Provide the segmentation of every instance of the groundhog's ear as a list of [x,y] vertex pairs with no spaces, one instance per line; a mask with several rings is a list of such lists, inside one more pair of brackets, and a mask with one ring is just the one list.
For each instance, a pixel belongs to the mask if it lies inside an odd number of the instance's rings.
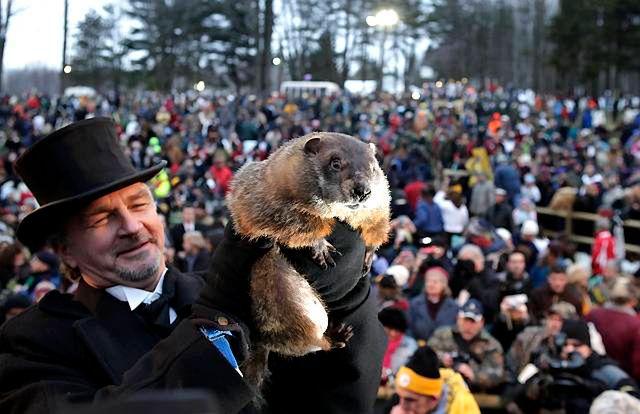
[[312,138],[305,143],[304,149],[305,153],[310,154],[316,154],[320,151],[321,147],[321,139],[319,138]]
[[374,156],[376,153],[376,145],[373,143],[369,143],[369,146]]

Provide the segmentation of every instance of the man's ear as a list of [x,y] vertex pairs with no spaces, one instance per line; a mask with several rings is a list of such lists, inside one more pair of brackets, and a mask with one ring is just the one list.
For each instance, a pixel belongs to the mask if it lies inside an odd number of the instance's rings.
[[56,254],[61,258],[65,265],[71,268],[77,268],[77,262],[74,257],[71,253],[67,242],[59,244],[56,248]]

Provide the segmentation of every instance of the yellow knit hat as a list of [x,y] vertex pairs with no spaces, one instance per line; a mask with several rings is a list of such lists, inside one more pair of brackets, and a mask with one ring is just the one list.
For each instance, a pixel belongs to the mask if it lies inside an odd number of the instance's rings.
[[421,347],[415,352],[406,365],[400,368],[396,376],[396,387],[401,388],[419,394],[435,397],[439,397],[442,391],[444,384],[444,379],[440,376],[438,358],[434,351],[428,347]]

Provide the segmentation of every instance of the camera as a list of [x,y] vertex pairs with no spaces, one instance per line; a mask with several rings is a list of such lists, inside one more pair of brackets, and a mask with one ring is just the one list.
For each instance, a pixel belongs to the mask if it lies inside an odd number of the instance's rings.
[[526,305],[528,301],[526,294],[515,294],[517,295],[513,295],[505,296],[504,299],[509,309],[519,309]]
[[466,352],[458,351],[454,351],[449,354],[452,358],[453,362],[453,369],[456,370],[458,369],[459,365],[464,364],[468,364],[471,362],[472,358],[470,354]]
[[562,352],[567,340],[567,335],[561,332],[554,335],[552,347],[539,355],[537,364],[540,368],[542,372],[547,373],[553,376],[572,374],[578,374],[580,370],[585,364],[585,359],[577,352],[573,352],[569,353],[566,359],[562,357]]
[[535,400],[541,403],[541,407],[549,410],[564,409],[568,412],[582,412],[569,409],[571,407],[588,407],[588,403],[603,390],[586,376],[584,372],[586,361],[578,352],[570,352],[566,357],[562,359],[562,352],[567,340],[566,334],[558,333],[554,337],[550,347],[538,355],[536,365],[540,369],[539,373],[530,379],[525,386],[525,392],[529,400]]

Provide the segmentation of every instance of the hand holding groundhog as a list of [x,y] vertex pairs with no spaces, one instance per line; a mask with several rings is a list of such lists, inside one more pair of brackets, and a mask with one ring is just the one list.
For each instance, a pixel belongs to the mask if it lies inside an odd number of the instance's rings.
[[227,201],[236,232],[251,239],[268,238],[274,240],[275,247],[256,263],[252,271],[250,290],[256,332],[252,358],[240,369],[260,387],[269,351],[288,356],[301,356],[313,352],[344,347],[352,335],[351,328],[331,319],[331,311],[361,300],[359,295],[350,292],[364,289],[353,289],[358,285],[368,287],[366,283],[358,283],[371,264],[373,252],[388,239],[390,207],[388,184],[375,156],[375,146],[346,135],[333,133],[314,133],[288,142],[266,160],[247,164],[235,175]]
[[358,232],[345,223],[338,221],[331,234],[327,237],[327,241],[333,245],[340,254],[333,255],[335,266],[324,269],[313,260],[305,249],[294,249],[282,248],[281,252],[309,282],[326,304],[329,312],[344,310],[358,305],[366,296],[366,292],[352,292],[363,275],[362,266],[365,255],[366,246]]

